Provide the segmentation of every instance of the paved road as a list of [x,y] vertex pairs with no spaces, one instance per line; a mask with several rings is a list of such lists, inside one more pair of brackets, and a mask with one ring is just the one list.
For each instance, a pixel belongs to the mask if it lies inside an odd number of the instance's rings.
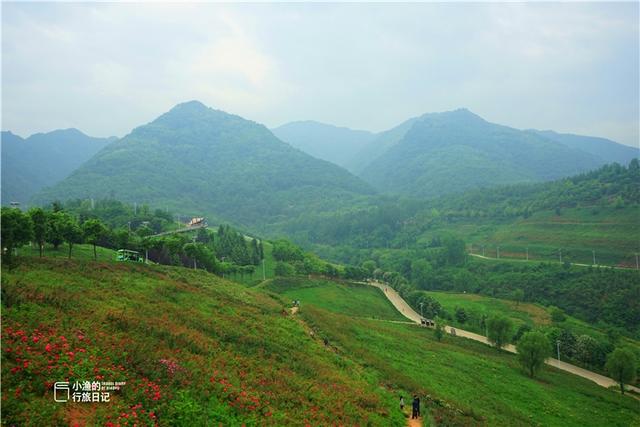
[[187,227],[179,229],[163,232],[161,233],[148,236],[149,237],[157,237],[165,235],[181,233],[188,232],[196,230],[203,228],[207,228],[207,225],[197,225],[195,226]]
[[[585,378],[595,382],[599,385],[607,388],[613,386],[619,387],[618,383],[610,378],[565,362],[550,358],[545,361],[546,364]],[[406,317],[415,323],[420,324],[421,316],[413,310],[395,290],[385,284],[376,282],[367,283],[380,289],[394,306],[398,310]],[[486,337],[481,335],[460,329],[455,328],[456,336],[468,338],[490,345]],[[502,348],[512,353],[517,353],[515,345],[509,344]],[[640,388],[628,385],[627,384],[626,388],[640,393]],[[451,334],[451,326],[445,326],[445,331]]]

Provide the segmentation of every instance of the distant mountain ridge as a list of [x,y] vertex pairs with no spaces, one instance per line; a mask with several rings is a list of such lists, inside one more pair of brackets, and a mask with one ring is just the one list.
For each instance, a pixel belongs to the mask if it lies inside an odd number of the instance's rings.
[[116,140],[116,137],[106,138],[96,138],[88,136],[74,128],[42,133],[37,133],[25,139],[8,131],[3,131],[1,135],[2,177],[2,185],[1,196],[3,205],[7,205],[11,202],[27,203],[32,195],[44,187],[52,185],[63,179],[83,163],[108,144]]
[[279,140],[265,126],[231,114],[209,108],[197,101],[179,104],[150,123],[136,128],[128,135],[101,151],[60,183],[39,193],[33,201],[44,203],[57,199],[99,197],[112,196],[127,202],[147,203],[153,206],[170,207],[174,212],[187,214],[200,213],[211,215],[239,224],[258,224],[277,221],[292,217],[307,209],[327,210],[348,202],[354,198],[374,193],[370,186],[341,168],[329,162],[316,159]]
[[524,131],[488,122],[465,108],[448,112],[426,114],[404,125],[409,128],[403,136],[399,131],[395,139],[391,139],[386,150],[365,167],[359,175],[381,192],[412,196],[431,197],[462,192],[470,189],[519,183],[547,181],[588,171],[629,155],[627,148],[611,141],[580,136],[580,141],[590,141],[582,146],[575,139],[558,134],[551,135],[532,131]]
[[314,121],[298,121],[285,124],[271,130],[279,139],[317,158],[329,161],[353,171],[350,167],[353,163],[357,153],[374,139],[375,135],[369,131],[355,130],[348,128],[335,126]]
[[[520,130],[488,122],[467,109],[438,113],[428,113],[411,118],[388,130],[375,134],[369,133],[355,144],[352,130],[311,121],[290,123],[274,130],[284,140],[311,155],[331,161],[346,168],[364,179],[380,191],[410,196],[429,197],[460,192],[479,187],[489,187],[515,183],[547,181],[595,169],[605,164],[616,162],[625,165],[638,156],[638,149],[626,146],[604,138],[558,133],[552,131]],[[341,146],[335,141],[348,141]]]
[[555,141],[568,147],[580,150],[591,154],[607,163],[611,163],[615,162],[624,165],[628,164],[632,159],[640,157],[640,148],[620,144],[605,138],[579,135],[558,133],[550,130],[543,131],[535,130],[529,130],[550,140]]

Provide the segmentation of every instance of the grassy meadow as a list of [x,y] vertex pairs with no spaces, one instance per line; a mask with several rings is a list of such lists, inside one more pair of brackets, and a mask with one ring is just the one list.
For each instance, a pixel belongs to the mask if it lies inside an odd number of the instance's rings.
[[[432,420],[439,425],[493,425],[588,426],[630,426],[640,422],[640,403],[632,397],[622,396],[587,380],[546,366],[537,379],[530,379],[521,370],[514,355],[462,338],[445,337],[441,343],[434,338],[433,331],[415,326],[353,318],[337,314],[311,306],[301,312],[311,326],[329,338],[340,354],[348,354],[367,366],[378,378],[390,387],[426,396]],[[457,409],[453,414],[442,410],[449,407]]]
[[482,254],[482,246],[487,257],[497,257],[497,247],[500,246],[500,258],[507,258],[525,260],[528,247],[530,261],[559,261],[559,250],[562,249],[563,260],[575,263],[591,264],[593,260],[593,251],[596,251],[596,264],[616,266],[635,267],[635,253],[640,252],[640,224],[637,220],[640,212],[636,206],[630,206],[618,209],[613,207],[579,208],[562,209],[559,214],[554,211],[544,211],[536,212],[528,218],[520,218],[516,220],[493,221],[480,219],[456,222],[428,231],[421,236],[419,241],[427,243],[437,235],[445,233],[455,235],[465,240],[475,254]]
[[407,319],[398,312],[388,300],[384,297],[379,289],[358,284],[341,283],[319,279],[283,278],[279,277],[270,282],[264,289],[280,294],[287,301],[300,300],[302,310],[308,303],[329,311],[348,314],[350,316],[385,320],[406,321]]
[[[57,258],[22,257],[14,270],[4,269],[2,277],[2,371],[3,421],[7,425],[35,426],[90,425],[188,426],[199,425],[404,425],[405,421],[395,404],[395,393],[379,385],[357,362],[347,356],[340,356],[327,349],[318,337],[312,337],[303,324],[283,313],[283,304],[269,295],[207,273],[183,268]],[[127,381],[122,391],[114,393],[111,404],[55,403],[50,389],[55,381]]]

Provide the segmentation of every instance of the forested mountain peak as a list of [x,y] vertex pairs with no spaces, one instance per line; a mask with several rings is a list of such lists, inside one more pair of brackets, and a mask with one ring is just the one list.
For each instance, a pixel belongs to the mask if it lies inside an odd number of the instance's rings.
[[241,117],[207,107],[198,100],[179,104],[153,121],[140,127],[96,155],[60,184],[42,192],[33,200],[38,203],[46,203],[56,199],[116,197],[128,202],[146,203],[152,206],[167,206],[182,214],[215,217],[239,224],[252,225],[286,218],[312,206],[319,210],[332,209],[351,200],[353,196],[370,194],[374,191],[365,183],[338,166],[314,158],[279,140],[264,126]]
[[460,192],[473,188],[528,182],[551,180],[597,168],[606,162],[589,153],[551,140],[541,135],[488,122],[467,109],[462,108],[454,111],[426,114],[409,123],[410,127],[394,144],[363,170],[361,176],[380,191],[430,197]]

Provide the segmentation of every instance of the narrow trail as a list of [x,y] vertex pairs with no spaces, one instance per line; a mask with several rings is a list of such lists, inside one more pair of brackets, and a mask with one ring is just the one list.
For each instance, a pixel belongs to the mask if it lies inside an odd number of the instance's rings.
[[[567,372],[577,375],[590,380],[603,387],[608,388],[613,386],[619,387],[618,383],[613,379],[579,367],[553,358],[550,358],[545,361],[546,364]],[[368,282],[367,285],[378,287],[399,312],[415,323],[421,324],[421,316],[413,310],[396,291],[389,286],[378,282]],[[451,334],[451,330],[455,329],[455,335],[481,342],[490,346],[491,344],[486,337],[475,333],[456,328],[445,326],[444,328],[447,333]],[[509,344],[502,348],[510,353],[517,353],[515,345]],[[640,388],[627,384],[626,389],[640,393]]]
[[423,423],[422,424],[422,419],[421,417],[417,419],[413,419],[409,418],[407,423],[408,427],[422,427]]

